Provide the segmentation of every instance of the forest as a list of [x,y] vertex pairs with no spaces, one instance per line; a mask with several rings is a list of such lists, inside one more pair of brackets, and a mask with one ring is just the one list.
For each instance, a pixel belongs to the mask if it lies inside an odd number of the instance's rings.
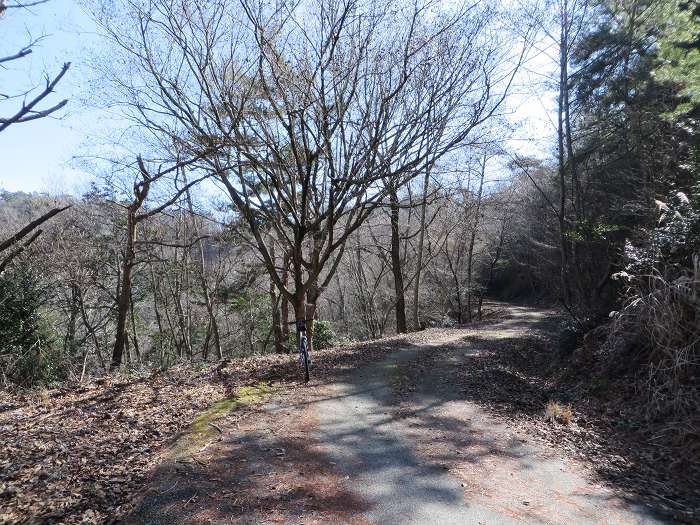
[[[197,374],[259,359],[297,361],[297,321],[307,320],[309,355],[438,329],[453,330],[488,325],[496,304],[532,305],[557,311],[543,367],[578,387],[621,395],[630,427],[664,449],[653,461],[700,461],[700,3],[695,0],[519,0],[499,2],[308,0],[80,0],[79,5],[96,43],[58,63],[45,62],[41,79],[26,88],[30,65],[51,45],[51,35],[22,34],[0,43],[0,177],[23,177],[1,167],[14,154],[2,141],[18,127],[40,128],[79,111],[86,112],[85,145],[73,153],[75,166],[89,175],[89,187],[81,192],[0,191],[0,414],[53,391],[67,395],[103,382],[132,381],[158,373]],[[0,0],[0,25],[38,19],[54,0]],[[668,504],[679,521],[700,519],[699,478],[693,489]],[[0,504],[14,498],[13,476],[0,474]],[[22,513],[0,513],[0,523],[25,523]],[[12,459],[0,452],[0,465],[9,472]],[[542,137],[530,119],[547,122]],[[69,78],[83,75],[82,92]],[[49,514],[42,523],[63,522]]]

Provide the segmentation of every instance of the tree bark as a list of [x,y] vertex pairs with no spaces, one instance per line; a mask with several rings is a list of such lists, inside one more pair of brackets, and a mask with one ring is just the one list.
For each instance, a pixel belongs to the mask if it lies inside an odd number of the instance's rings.
[[119,368],[122,362],[127,337],[126,326],[131,290],[131,276],[133,268],[135,255],[134,242],[136,222],[135,217],[137,209],[135,205],[137,203],[133,203],[128,207],[127,214],[127,234],[125,248],[123,255],[120,284],[117,307],[117,315],[116,332],[112,355],[111,366],[112,370]]
[[558,166],[560,189],[560,201],[558,217],[559,226],[560,256],[560,275],[561,297],[563,304],[568,308],[570,304],[571,296],[568,275],[568,258],[566,236],[566,201],[567,197],[566,184],[566,172],[564,114],[565,99],[568,88],[568,4],[567,0],[562,0],[560,7],[560,30],[559,53],[560,71],[557,115],[558,119]]
[[[289,339],[289,301],[285,295],[281,293],[280,297],[281,301],[281,322],[282,338],[284,343],[288,343]],[[285,252],[283,259],[283,264],[281,280],[285,288],[287,286],[289,277],[289,266],[290,260],[289,255]]]
[[129,300],[129,304],[130,316],[132,327],[132,337],[134,349],[136,354],[137,360],[139,362],[141,361],[141,357],[140,350],[138,342],[135,321],[135,313],[133,297],[133,287],[130,291]]
[[396,187],[392,184],[389,194],[391,226],[391,268],[394,279],[396,330],[397,333],[407,333],[407,327],[405,303],[405,296],[402,267],[400,253],[400,233],[399,229],[400,211],[400,207]]
[[430,175],[430,166],[426,167],[425,176],[423,182],[423,199],[421,206],[420,230],[419,234],[417,258],[417,266],[414,286],[413,301],[413,327],[415,331],[420,330],[420,309],[419,305],[420,293],[420,281],[422,270],[423,258],[424,242],[426,226],[427,197]]
[[133,269],[135,265],[135,241],[136,227],[138,223],[162,211],[175,202],[186,191],[193,185],[199,182],[204,178],[188,183],[165,202],[143,213],[138,213],[148,196],[151,184],[163,176],[194,162],[200,157],[176,163],[173,167],[160,171],[153,176],[150,175],[142,158],[137,156],[140,180],[134,183],[133,189],[134,197],[131,203],[126,207],[127,213],[127,219],[126,238],[121,271],[120,286],[118,290],[116,332],[110,369],[118,369],[121,364],[125,348],[128,343],[128,339],[126,331],[126,323],[129,307],[132,283],[131,278]]
[[474,220],[472,226],[468,250],[467,269],[467,312],[468,322],[472,321],[472,304],[473,258],[473,254],[477,231],[480,221],[481,206],[483,191],[483,187],[487,158],[486,154],[484,154],[481,167]]
[[[275,353],[284,353],[285,350],[283,342],[282,327],[281,325],[282,321],[280,311],[280,298],[277,294],[277,288],[273,279],[271,278],[269,283],[270,301],[272,324],[272,329],[274,337]],[[269,249],[272,260],[276,261],[275,255],[274,240],[271,244]]]

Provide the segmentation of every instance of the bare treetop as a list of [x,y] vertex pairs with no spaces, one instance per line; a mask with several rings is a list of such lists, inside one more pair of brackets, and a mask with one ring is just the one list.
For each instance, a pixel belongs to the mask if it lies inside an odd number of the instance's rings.
[[[122,48],[124,58],[115,66],[108,64],[104,74],[117,89],[115,97],[130,116],[164,143],[173,144],[173,156],[210,149],[198,167],[211,172],[228,194],[248,230],[242,233],[257,247],[280,291],[298,304],[306,290],[325,287],[318,279],[325,267],[328,280],[341,257],[345,240],[387,196],[386,179],[398,188],[450,152],[477,140],[481,125],[498,112],[519,59],[509,61],[512,50],[492,31],[498,13],[479,4],[443,9],[431,4],[341,1],[329,0],[271,4],[250,0],[234,4],[220,0],[204,3],[191,0],[142,2],[129,1],[97,5],[93,12],[110,40]],[[277,276],[267,236],[271,235],[292,258],[296,286],[290,291]]]

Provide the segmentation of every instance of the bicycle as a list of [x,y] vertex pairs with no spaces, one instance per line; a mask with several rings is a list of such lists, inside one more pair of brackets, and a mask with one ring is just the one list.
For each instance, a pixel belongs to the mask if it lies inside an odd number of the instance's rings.
[[309,381],[309,371],[310,359],[308,349],[308,341],[306,333],[306,321],[312,321],[312,319],[302,319],[302,320],[290,322],[287,324],[295,324],[297,331],[299,343],[299,357],[300,363],[304,370],[305,383]]

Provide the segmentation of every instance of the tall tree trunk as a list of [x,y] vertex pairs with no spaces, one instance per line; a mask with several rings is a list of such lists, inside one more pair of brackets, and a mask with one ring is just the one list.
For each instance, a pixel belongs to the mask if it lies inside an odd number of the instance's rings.
[[305,310],[305,314],[308,320],[306,324],[307,330],[308,348],[310,352],[313,348],[314,330],[314,324],[318,299],[320,296],[320,291],[316,282],[314,282],[307,291],[307,304]]
[[480,218],[484,179],[487,160],[486,152],[483,157],[480,174],[475,213],[468,249],[467,270],[467,311],[468,321],[472,322],[472,301],[473,293],[472,289],[473,273],[473,254],[477,231],[480,223]]
[[123,258],[120,286],[118,290],[117,319],[117,327],[111,362],[111,369],[117,369],[121,364],[125,348],[128,343],[128,338],[126,332],[126,322],[131,292],[131,276],[135,261],[135,249],[134,244],[137,223],[164,210],[175,202],[191,185],[187,185],[183,188],[177,191],[174,197],[142,214],[137,214],[148,196],[151,183],[166,174],[178,168],[179,164],[168,170],[160,172],[153,177],[148,172],[142,158],[138,155],[137,159],[141,180],[134,183],[133,189],[134,197],[132,201],[127,207],[127,225],[126,240]]
[[135,322],[135,313],[132,289],[130,292],[129,300],[130,306],[130,315],[132,327],[132,336],[133,344],[137,359],[137,361],[141,362],[141,358],[140,349],[138,343],[136,327]]
[[564,125],[565,125],[564,111],[566,94],[568,89],[568,0],[562,0],[560,7],[560,26],[559,59],[560,73],[557,114],[558,120],[558,166],[560,189],[560,203],[558,216],[559,226],[560,256],[560,281],[562,302],[568,309],[571,299],[571,295],[568,274],[568,254],[566,236],[566,203],[567,197],[566,182],[565,133]]
[[426,225],[427,198],[430,175],[430,168],[427,166],[423,182],[423,200],[421,205],[420,229],[418,242],[417,265],[414,287],[413,300],[413,327],[415,331],[420,330],[420,309],[419,305],[420,291],[420,282],[422,271],[424,244]]
[[313,348],[314,328],[314,323],[316,316],[317,304],[321,294],[321,289],[319,285],[320,263],[320,255],[323,238],[321,232],[316,232],[313,237],[312,251],[311,256],[312,269],[314,277],[309,284],[306,295],[307,299],[306,313],[307,325],[308,346],[310,352]]
[[[306,294],[302,292],[295,291],[294,298],[294,306],[295,322],[298,323],[306,318]],[[298,348],[299,342],[299,332],[295,323],[296,343]],[[308,339],[308,333],[307,336]]]
[[400,236],[399,223],[400,207],[396,188],[392,183],[389,194],[390,204],[391,232],[391,268],[394,279],[396,326],[397,333],[403,333],[407,332],[404,285],[400,253]]
[[[284,353],[285,349],[283,343],[280,308],[280,299],[284,300],[283,297],[278,297],[276,286],[274,280],[270,277],[269,287],[272,324],[272,329],[274,337],[275,353]],[[274,241],[270,245],[269,251],[271,259],[276,263]]]
[[[285,295],[281,293],[281,326],[283,342],[287,343],[289,340],[289,301]],[[288,285],[290,257],[286,252],[283,258],[283,263],[281,280],[285,288]]]
[[217,357],[219,360],[223,358],[223,354],[221,344],[220,333],[214,305],[214,300],[209,288],[206,277],[205,255],[204,248],[204,241],[200,239],[199,243],[200,265],[200,279],[208,315],[210,320],[214,344]]
[[111,366],[112,370],[119,368],[122,362],[127,336],[126,327],[131,291],[131,278],[135,257],[134,242],[136,223],[135,217],[137,209],[133,203],[127,210],[127,233],[125,249],[122,260],[121,277],[118,298],[116,332],[112,355]]

